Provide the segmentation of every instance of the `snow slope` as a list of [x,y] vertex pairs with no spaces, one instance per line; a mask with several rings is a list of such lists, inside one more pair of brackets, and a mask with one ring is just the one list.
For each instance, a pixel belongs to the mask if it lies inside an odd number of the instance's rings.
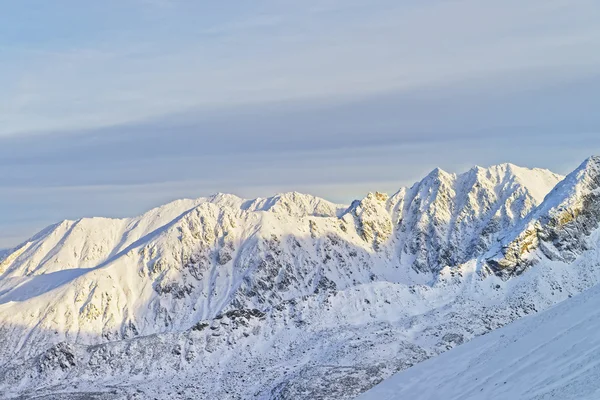
[[537,315],[526,317],[505,327],[475,339],[466,344],[395,375],[357,398],[361,400],[437,399],[476,400],[509,399],[531,400],[552,399],[569,400],[598,399],[600,393],[600,285],[587,291]]
[[[541,169],[528,170],[507,163],[485,169],[478,166],[459,176],[436,169],[421,181],[390,196],[376,192],[346,207],[307,195],[289,192],[265,199],[247,200],[223,194],[201,199],[174,202],[132,219],[95,218],[63,222],[50,227],[0,258],[0,393],[7,397],[99,393],[110,398],[188,398],[335,399],[352,398],[396,372],[527,315],[549,307],[600,282],[598,230],[586,221],[594,219],[595,170],[599,160],[591,158],[566,178]],[[555,236],[544,232],[572,232],[561,241],[573,257],[549,257],[546,249]],[[564,230],[545,222],[555,203],[573,217]],[[538,246],[520,246],[530,226],[546,227],[533,232]],[[556,200],[567,192],[572,200]]]

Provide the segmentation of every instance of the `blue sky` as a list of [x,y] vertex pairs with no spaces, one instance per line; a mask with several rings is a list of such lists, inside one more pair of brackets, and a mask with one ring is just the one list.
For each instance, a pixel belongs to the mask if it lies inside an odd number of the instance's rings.
[[287,190],[304,191],[345,203],[372,190],[393,191],[416,180],[436,165],[451,171],[508,161],[527,166],[539,166],[566,173],[590,154],[600,153],[600,5],[596,0],[445,0],[370,1],[364,0],[247,1],[107,0],[102,2],[25,0],[0,2],[0,247],[12,246],[53,221],[92,215],[127,216],[178,197],[197,197],[221,191],[253,198]]

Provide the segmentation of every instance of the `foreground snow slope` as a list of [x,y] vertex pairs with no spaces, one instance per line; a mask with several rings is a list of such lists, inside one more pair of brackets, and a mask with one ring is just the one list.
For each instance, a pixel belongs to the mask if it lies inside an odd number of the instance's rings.
[[600,395],[600,298],[600,286],[596,286],[582,294],[567,300],[550,309],[533,316],[526,317],[505,327],[471,341],[444,354],[419,364],[388,379],[362,395],[357,400],[445,399],[450,400],[477,400],[508,399],[531,400],[553,399],[568,400],[598,399]]
[[0,258],[0,393],[4,398],[101,394],[109,398],[350,399],[391,375],[533,312],[541,311],[600,282],[599,219],[600,159],[591,157],[565,179],[547,170],[527,169],[505,164],[484,169],[476,167],[459,176],[436,169],[421,181],[390,196],[376,192],[345,207],[308,195],[290,192],[265,199],[247,200],[223,193],[207,198],[174,202],[132,219],[92,218],[55,224]]

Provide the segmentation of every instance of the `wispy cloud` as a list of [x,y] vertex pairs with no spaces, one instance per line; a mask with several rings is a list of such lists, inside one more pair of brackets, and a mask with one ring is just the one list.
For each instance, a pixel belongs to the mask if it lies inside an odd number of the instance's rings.
[[[597,69],[600,63],[600,28],[596,22],[600,14],[600,6],[590,1],[565,2],[561,0],[524,2],[513,0],[500,3],[463,0],[459,1],[395,2],[289,2],[259,1],[252,4],[208,6],[206,2],[172,1],[173,11],[134,15],[136,8],[107,3],[104,12],[115,27],[99,29],[98,35],[87,33],[88,41],[62,42],[46,48],[55,53],[0,58],[2,73],[0,83],[9,89],[0,94],[0,102],[9,112],[4,113],[0,133],[93,127],[125,122],[180,111],[192,107],[205,107],[330,96],[358,96],[390,90],[425,86],[451,80],[460,80],[475,75],[492,77],[500,71],[516,71],[538,68],[552,69],[574,65],[580,68]],[[129,17],[116,17],[108,12],[110,8]],[[10,83],[28,81],[27,87]],[[81,15],[95,22],[94,15]],[[25,108],[23,98],[29,99]]]

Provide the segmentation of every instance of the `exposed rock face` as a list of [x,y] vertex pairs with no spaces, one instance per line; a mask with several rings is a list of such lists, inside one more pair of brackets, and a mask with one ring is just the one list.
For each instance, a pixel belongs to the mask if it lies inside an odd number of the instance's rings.
[[[598,195],[598,160],[593,158],[559,184],[563,177],[542,169],[531,170],[506,164],[485,169],[476,167],[459,176],[436,169],[423,180],[390,196],[375,192],[347,207],[306,195],[291,192],[266,199],[246,200],[223,194],[196,200],[181,200],[153,210],[137,218],[117,220],[97,218],[63,222],[50,227],[17,248],[1,256],[0,265],[0,391],[21,394],[70,390],[71,385],[82,384],[89,393],[100,393],[108,385],[121,385],[125,398],[140,389],[139,398],[351,398],[391,374],[583,290],[600,279],[593,264],[581,256],[594,251],[600,211]],[[528,266],[542,262],[568,264],[572,271],[565,275],[558,267],[533,268],[525,275]],[[521,275],[510,286],[504,280]],[[164,376],[174,383],[164,386]]]
[[59,343],[48,350],[40,356],[38,366],[39,373],[42,373],[47,370],[54,370],[58,368],[62,370],[67,370],[75,366],[76,364],[75,352],[72,345],[64,343]]
[[392,234],[393,228],[391,218],[385,207],[389,196],[378,192],[374,194],[370,192],[366,198],[359,202],[355,202],[350,209],[355,218],[357,232],[364,241],[372,245],[374,249],[379,250],[388,240]]

